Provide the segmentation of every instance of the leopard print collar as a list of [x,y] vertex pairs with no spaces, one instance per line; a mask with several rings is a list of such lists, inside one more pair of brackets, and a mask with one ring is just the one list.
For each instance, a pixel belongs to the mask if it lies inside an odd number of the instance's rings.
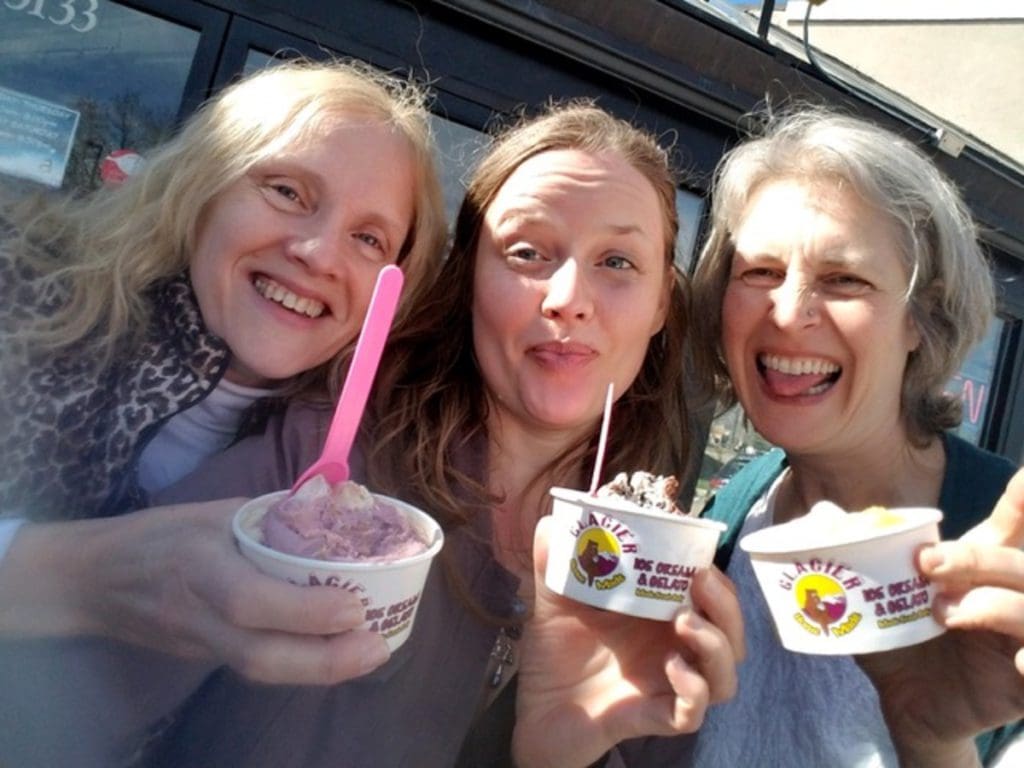
[[[168,418],[205,398],[227,370],[230,354],[225,343],[206,329],[186,272],[155,286],[148,294],[153,313],[143,342],[100,371],[89,354],[75,348],[30,366],[4,365],[0,377],[4,392],[0,405],[0,511],[40,519],[64,519],[112,515],[145,505],[145,498],[136,480],[136,462],[146,442]],[[19,292],[20,312],[25,312],[25,283]],[[44,311],[49,299],[38,295],[37,311]]]

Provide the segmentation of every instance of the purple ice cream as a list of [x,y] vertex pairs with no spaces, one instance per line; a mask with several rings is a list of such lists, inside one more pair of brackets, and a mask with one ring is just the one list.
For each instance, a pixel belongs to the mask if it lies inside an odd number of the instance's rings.
[[267,510],[262,523],[263,544],[282,553],[323,560],[371,562],[394,561],[426,551],[427,544],[403,513],[390,504],[377,498],[361,485],[347,480],[332,487],[322,476],[316,476],[302,485],[297,492],[275,503]]

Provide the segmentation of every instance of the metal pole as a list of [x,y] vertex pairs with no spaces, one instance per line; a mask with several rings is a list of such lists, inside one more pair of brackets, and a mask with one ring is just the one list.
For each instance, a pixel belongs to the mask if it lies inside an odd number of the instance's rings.
[[761,39],[767,41],[768,32],[770,27],[771,21],[775,6],[775,0],[763,0],[763,3],[758,28],[758,34]]

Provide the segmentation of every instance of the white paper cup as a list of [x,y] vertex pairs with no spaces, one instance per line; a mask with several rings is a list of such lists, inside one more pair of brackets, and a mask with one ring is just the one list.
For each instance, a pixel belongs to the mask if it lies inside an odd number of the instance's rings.
[[281,491],[254,498],[244,504],[236,513],[233,520],[233,531],[242,553],[264,573],[300,585],[339,587],[359,595],[366,609],[366,620],[363,626],[382,635],[393,653],[403,644],[410,634],[431,562],[443,546],[443,534],[437,522],[420,510],[402,501],[379,494],[372,494],[379,500],[393,506],[406,516],[428,545],[426,550],[413,556],[387,562],[347,562],[313,559],[281,553],[262,544],[261,522],[268,507],[276,501],[289,495],[290,491]]
[[809,541],[822,538],[818,523],[807,524],[807,517],[760,530],[744,537],[738,545],[750,554],[754,572],[768,604],[781,644],[790,651],[827,655],[846,655],[888,650],[918,643],[942,634],[945,630],[932,616],[933,586],[917,572],[913,562],[914,552],[921,545],[939,541],[938,523],[943,514],[935,508],[913,507],[888,509],[885,514],[902,518],[902,522],[875,527],[868,524],[852,526],[838,533],[829,545],[809,546]]
[[648,511],[622,499],[593,497],[587,492],[555,487],[550,490],[553,500],[551,533],[545,583],[554,592],[586,604],[629,615],[658,620],[671,620],[679,609],[691,607],[690,590],[695,573],[711,564],[724,524],[693,517]]

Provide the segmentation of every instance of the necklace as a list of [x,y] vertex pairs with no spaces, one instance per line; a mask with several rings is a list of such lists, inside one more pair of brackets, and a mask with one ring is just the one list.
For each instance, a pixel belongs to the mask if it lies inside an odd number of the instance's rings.
[[525,603],[516,596],[512,605],[512,613],[518,619],[518,623],[501,627],[498,633],[489,658],[487,678],[494,696],[517,671],[519,658],[517,652],[519,640],[522,634],[522,622],[526,609]]
[[517,642],[521,634],[521,627],[501,627],[490,655],[490,670],[489,683],[492,688],[499,688],[504,685],[506,672],[509,678],[514,675],[518,665],[517,651]]

